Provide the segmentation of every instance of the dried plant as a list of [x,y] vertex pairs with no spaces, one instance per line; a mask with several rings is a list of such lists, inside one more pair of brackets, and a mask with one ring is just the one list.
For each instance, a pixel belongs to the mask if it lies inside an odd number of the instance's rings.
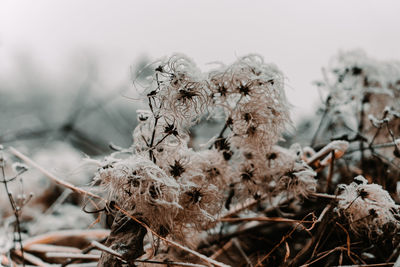
[[[302,132],[301,126],[296,136],[287,136],[286,131],[292,124],[289,114],[290,105],[285,97],[285,76],[275,65],[265,63],[261,56],[252,54],[239,58],[229,65],[221,64],[208,71],[202,71],[186,55],[176,54],[148,65],[140,78],[134,84],[147,109],[137,109],[137,124],[132,134],[132,146],[125,148],[111,145],[115,151],[99,159],[86,159],[84,167],[96,167],[90,187],[81,188],[59,178],[13,148],[3,151],[11,160],[11,153],[24,161],[64,188],[56,198],[52,194],[41,197],[51,203],[47,208],[23,214],[21,208],[27,203],[27,197],[10,194],[9,184],[20,182],[26,167],[0,156],[2,180],[12,208],[0,228],[0,265],[11,266],[28,263],[44,267],[49,262],[67,266],[73,263],[97,262],[98,266],[238,266],[285,266],[390,265],[400,261],[400,194],[400,63],[373,60],[361,51],[340,52],[323,71],[323,81],[316,82],[325,98],[319,123],[314,116]],[[49,222],[54,230],[81,218],[76,214],[78,205],[84,205],[88,221],[108,231],[81,231],[78,244],[71,245],[78,235],[71,232],[53,232],[46,236],[37,236]],[[215,135],[204,142],[204,136],[196,136],[198,129],[204,125],[208,135]],[[45,213],[41,220],[31,219],[41,212]],[[15,240],[9,233],[10,226],[14,226]],[[65,219],[59,213],[68,213],[71,218]],[[78,179],[67,178],[73,183],[79,183]],[[101,255],[92,252],[100,249]]]
[[393,201],[388,192],[379,185],[375,184],[368,184],[367,179],[360,175],[354,178],[354,182],[349,185],[337,185],[340,192],[339,196],[343,198],[337,204],[337,211],[340,216],[344,216],[348,222],[350,229],[356,233],[356,234],[365,235],[372,239],[386,238],[388,237],[397,238],[396,235],[400,229],[400,207]]

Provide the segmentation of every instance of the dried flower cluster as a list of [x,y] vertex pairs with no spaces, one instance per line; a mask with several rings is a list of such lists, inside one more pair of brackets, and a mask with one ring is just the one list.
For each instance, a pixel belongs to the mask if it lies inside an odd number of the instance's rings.
[[389,62],[376,60],[368,57],[363,51],[357,50],[339,53],[338,56],[333,59],[329,68],[330,73],[335,77],[336,82],[333,84],[329,84],[331,92],[332,101],[345,102],[356,102],[360,101],[362,97],[369,94],[386,95],[390,96],[395,102],[399,100],[393,98],[399,95],[400,87],[399,77],[400,75],[400,62],[393,61]]
[[[44,266],[48,262],[67,266],[74,262],[85,265],[97,262],[97,266],[227,266],[340,266],[348,264],[360,266],[387,265],[400,260],[400,194],[400,63],[373,60],[360,51],[351,51],[337,55],[319,83],[327,92],[319,124],[314,117],[300,126],[297,136],[282,135],[290,123],[289,106],[284,91],[284,76],[274,65],[265,63],[261,56],[251,55],[239,58],[230,65],[221,64],[209,71],[201,71],[189,57],[177,54],[148,66],[139,80],[141,96],[149,109],[137,109],[137,125],[132,134],[133,144],[128,148],[109,146],[115,151],[101,160],[85,159],[85,165],[76,149],[63,143],[52,143],[49,150],[33,154],[30,158],[13,148],[6,150],[0,145],[0,184],[5,193],[0,195],[8,205],[0,210],[0,265],[10,267],[26,263]],[[62,229],[85,229],[93,226],[107,229],[58,232]],[[82,250],[90,240],[105,238],[103,243],[91,242],[91,246]],[[31,189],[39,198],[24,193],[24,187]],[[81,186],[88,183],[94,173],[91,190]],[[26,162],[30,168],[15,161],[14,156]],[[48,186],[51,179],[59,185]],[[100,257],[92,249],[103,251]],[[53,154],[63,154],[62,158],[55,158]],[[38,236],[50,230],[50,234]],[[79,210],[82,205],[86,214]]]
[[375,136],[376,129],[387,125],[394,135],[400,134],[400,121],[399,117],[400,97],[400,62],[394,61],[380,61],[370,58],[362,51],[358,50],[339,53],[332,61],[324,80],[317,83],[328,90],[327,107],[329,110],[331,121],[326,123],[328,127],[338,134],[348,131],[349,128],[355,131],[359,131],[363,133],[365,138],[376,141],[380,143],[393,141],[384,130]]
[[337,210],[340,216],[345,216],[351,230],[357,234],[362,235],[366,235],[372,239],[385,238],[393,236],[395,238],[397,233],[400,231],[400,208],[393,200],[387,191],[377,184],[368,184],[367,179],[360,175],[354,178],[354,182],[349,185],[342,184],[338,186],[340,200],[338,201]]
[[216,105],[223,108],[228,119],[227,123],[233,132],[232,137],[232,144],[240,147],[247,146],[253,150],[267,150],[278,141],[281,134],[289,120],[289,108],[283,88],[284,84],[284,78],[282,73],[273,65],[265,64],[262,58],[256,55],[249,55],[249,56],[241,58],[229,66],[210,72],[209,77],[210,89]]
[[[400,151],[396,145],[396,140],[400,134],[400,61],[378,61],[367,56],[363,51],[355,50],[356,51],[343,52],[334,57],[323,81],[319,83],[328,93],[320,124],[312,142],[313,146],[326,143],[333,139],[340,139],[349,141],[349,152],[345,157],[351,163],[350,170],[354,176],[362,174],[374,183],[385,184],[393,188],[397,182],[400,174]],[[349,169],[340,168],[343,177]]]
[[[229,66],[225,66],[203,74],[190,59],[182,55],[174,55],[166,60],[159,63],[144,90],[149,106],[149,110],[137,110],[139,124],[133,132],[133,154],[126,158],[110,157],[103,162],[95,178],[105,189],[109,199],[140,218],[160,234],[176,236],[185,228],[196,229],[204,229],[214,222],[224,206],[228,208],[233,196],[238,199],[258,196],[265,193],[287,191],[297,198],[306,197],[316,189],[315,173],[295,152],[272,146],[279,140],[284,129],[289,122],[289,107],[283,89],[284,85],[282,73],[273,65],[265,64],[260,56],[252,55],[241,58]],[[188,128],[210,112],[221,113],[225,114],[225,124],[219,135],[212,139],[213,144],[206,150],[195,150],[189,147],[190,138]]]
[[138,156],[134,156],[123,160],[109,159],[104,166],[100,168],[95,179],[100,181],[105,186],[110,198],[123,208],[130,211],[134,211],[134,215],[142,217],[147,223],[151,223],[156,229],[170,229],[174,219],[180,207],[178,204],[179,190],[179,184],[151,161],[145,158]]

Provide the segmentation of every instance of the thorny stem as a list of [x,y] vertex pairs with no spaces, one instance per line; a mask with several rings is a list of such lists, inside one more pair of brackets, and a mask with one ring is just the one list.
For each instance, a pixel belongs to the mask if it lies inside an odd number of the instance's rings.
[[10,204],[13,210],[16,222],[16,228],[18,235],[18,240],[17,240],[20,246],[22,261],[23,266],[25,266],[24,253],[24,249],[22,243],[22,239],[19,214],[20,210],[20,209],[15,202],[10,191],[9,192],[8,182],[6,178],[4,167],[4,160],[0,158],[0,165],[2,176],[2,181],[0,181],[4,184],[7,195],[9,199]]

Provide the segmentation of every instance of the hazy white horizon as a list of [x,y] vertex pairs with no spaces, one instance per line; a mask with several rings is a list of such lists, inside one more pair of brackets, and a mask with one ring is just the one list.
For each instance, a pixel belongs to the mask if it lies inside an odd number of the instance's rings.
[[287,76],[287,95],[294,106],[292,113],[295,121],[305,112],[309,112],[318,99],[318,92],[311,82],[321,77],[321,67],[326,66],[330,58],[340,50],[362,48],[372,57],[379,59],[400,59],[399,17],[400,1],[344,1],[178,1],[73,1],[69,0],[55,1],[2,1],[0,3],[0,76],[6,76],[12,72],[18,72],[15,63],[21,54],[29,54],[40,68],[40,72],[56,79],[64,75],[72,65],[71,61],[78,60],[82,56],[96,58],[99,69],[99,73],[106,82],[104,87],[128,83],[129,67],[144,54],[152,60],[176,52],[185,53],[203,67],[206,63],[214,61],[232,62],[236,57],[250,53],[262,54],[267,62],[274,62]]

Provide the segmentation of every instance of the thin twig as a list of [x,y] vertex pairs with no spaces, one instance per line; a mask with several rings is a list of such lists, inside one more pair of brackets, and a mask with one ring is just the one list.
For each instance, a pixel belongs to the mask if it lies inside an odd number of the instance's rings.
[[331,207],[331,206],[332,205],[328,204],[321,213],[317,220],[317,222],[321,222],[322,220],[325,216],[327,212],[328,212]]
[[91,262],[87,263],[79,263],[71,264],[68,266],[73,267],[96,267],[98,266],[97,262]]
[[102,239],[106,237],[110,234],[110,230],[100,229],[96,230],[64,230],[51,232],[30,238],[23,241],[23,246],[29,249],[31,245],[53,243],[62,240],[77,237],[89,239]]
[[389,263],[381,263],[365,264],[348,265],[344,265],[334,266],[335,267],[374,267],[387,266],[400,267],[400,264],[399,266],[395,265],[397,263],[391,262]]
[[[204,265],[189,263],[180,262],[164,261],[144,260],[142,260],[136,259],[133,261],[137,262],[148,263],[170,265],[180,266],[199,267],[207,267]],[[110,254],[121,259],[121,260],[125,261],[122,255],[114,250],[96,241],[92,241],[92,243],[91,244],[96,247],[100,250]]]
[[230,248],[233,244],[232,238],[231,240],[230,240],[226,243],[219,249],[213,253],[210,257],[212,259],[216,259],[218,257]]
[[154,123],[152,135],[151,140],[149,146],[149,152],[150,160],[152,160],[155,164],[156,162],[156,158],[155,160],[154,154],[152,149],[155,137],[155,134],[159,118],[157,115],[156,117],[153,118],[155,118]]
[[39,253],[58,252],[69,253],[79,253],[82,251],[81,250],[75,247],[65,246],[54,245],[46,244],[33,244],[26,248],[26,251],[34,252]]
[[94,254],[73,253],[59,252],[49,252],[44,255],[48,258],[64,258],[73,259],[92,260],[98,260],[100,259],[100,255]]
[[278,222],[297,223],[314,223],[314,221],[307,221],[290,219],[286,218],[276,217],[247,217],[243,218],[222,218],[218,219],[218,221],[227,222],[233,222],[252,221],[259,221]]
[[395,168],[400,170],[400,166],[393,163],[392,160],[391,160],[385,156],[381,154],[374,151],[373,150],[372,154],[377,157],[384,160],[385,161],[390,165]]
[[395,262],[393,267],[400,267],[400,255],[399,255],[396,261],[397,262]]
[[96,241],[92,241],[91,244],[92,245],[102,251],[105,252],[109,253],[109,254],[114,256],[120,259],[125,261],[124,257],[119,253],[108,247]]
[[258,199],[257,200],[253,199],[246,200],[244,203],[241,203],[237,205],[230,211],[221,217],[222,218],[227,218],[232,216],[238,213],[255,205],[261,201],[267,198],[268,196],[269,195],[265,194]]
[[322,127],[324,121],[328,113],[330,107],[329,103],[331,98],[332,97],[328,96],[325,102],[325,106],[324,111],[321,117],[320,121],[318,125],[318,127],[312,138],[310,147],[314,147],[319,133]]
[[336,225],[338,225],[346,234],[346,239],[347,249],[347,253],[348,257],[352,260],[354,264],[356,264],[354,260],[355,259],[352,259],[350,252],[351,254],[351,242],[350,237],[348,232],[342,225],[337,222],[336,221]]
[[253,264],[252,263],[242,248],[240,244],[240,243],[237,238],[234,238],[232,239],[233,243],[239,251],[240,253],[246,261],[247,263],[250,267],[253,267]]
[[28,164],[37,169],[41,172],[46,176],[56,183],[73,191],[83,195],[88,196],[99,199],[101,197],[97,195],[82,189],[60,179],[50,172],[45,169],[28,157],[20,152],[16,149],[12,147],[9,147],[9,149],[12,154],[26,162]]
[[328,193],[332,180],[334,170],[334,166],[335,154],[333,150],[331,153],[331,162],[330,162],[328,175],[326,183],[325,192],[327,192]]
[[[209,147],[209,149],[213,149],[212,148],[218,141],[222,139],[224,134],[226,130],[229,126],[232,120],[231,116],[230,118],[229,116],[226,120],[224,125],[213,144]],[[242,100],[243,96],[242,94],[236,103],[232,110],[234,111],[237,107],[240,101]]]
[[[88,246],[82,250],[81,249],[81,253],[85,254],[88,253],[94,249],[95,249],[95,246],[91,245]],[[62,263],[60,267],[64,267],[69,265],[73,265],[71,264],[77,260],[75,259],[70,259],[66,260],[66,261]],[[106,239],[104,238],[103,240],[105,241]]]
[[[22,239],[20,221],[20,217],[21,207],[20,207],[16,204],[12,195],[9,189],[8,184],[5,173],[5,163],[2,155],[0,155],[0,165],[2,176],[2,181],[4,185],[8,198],[14,214],[15,220],[15,225],[18,237],[18,242],[20,246],[19,249],[21,253],[22,261],[23,266],[25,266],[24,255],[24,248],[22,243]],[[3,147],[0,147],[0,153],[2,153],[1,148]]]
[[[39,258],[31,254],[25,252],[24,255],[24,259],[29,262],[35,265],[35,266],[44,267],[48,267],[51,265],[47,263],[46,263]],[[20,250],[16,250],[13,252],[19,256],[22,256],[22,254]]]
[[[358,125],[358,132],[360,132],[361,133],[364,127],[364,121],[365,113],[364,106],[364,102],[367,97],[364,93],[362,100],[361,101],[360,119]],[[361,166],[364,167],[365,156],[364,153],[364,142],[359,142],[359,146],[361,153],[361,157],[360,162],[361,160]]]
[[324,258],[332,253],[336,251],[343,250],[345,250],[345,248],[341,247],[337,247],[335,248],[330,250],[326,252],[321,253],[318,255],[322,255],[321,256],[314,260],[309,263],[307,263],[303,265],[301,265],[301,267],[305,267],[309,266],[314,263]]
[[[385,148],[390,147],[394,147],[397,145],[393,142],[390,142],[386,143],[378,144],[367,146],[369,147],[363,147],[364,150],[371,150]],[[348,154],[360,151],[360,148],[356,148],[354,149],[350,149],[345,153]]]
[[327,193],[321,193],[313,192],[309,194],[312,196],[317,197],[330,199],[335,200],[340,200],[344,199],[343,197],[335,195],[325,194]]
[[[289,233],[282,237],[281,241],[272,248],[261,260],[259,260],[256,266],[262,266],[262,263],[269,258],[270,255],[282,244],[289,238],[291,237],[291,236],[299,226],[302,226],[302,222],[304,221],[301,221],[295,225],[291,231],[289,231]],[[303,226],[304,229],[308,230],[310,229],[307,229]],[[308,214],[306,217],[309,216]],[[316,222],[316,221],[317,220],[313,221]]]

